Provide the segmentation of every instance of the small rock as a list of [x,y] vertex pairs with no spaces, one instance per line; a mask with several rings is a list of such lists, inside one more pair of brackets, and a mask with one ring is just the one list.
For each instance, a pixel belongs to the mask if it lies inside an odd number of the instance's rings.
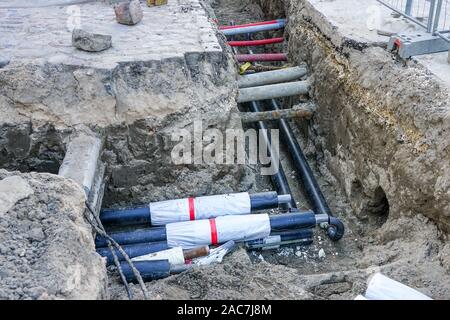
[[41,241],[45,239],[45,235],[42,229],[38,227],[30,230],[28,234],[28,238],[34,241]]
[[318,257],[321,258],[321,259],[326,257],[325,250],[324,252],[323,248],[321,248],[318,253]]
[[117,22],[121,24],[130,25],[134,25],[138,23],[142,20],[143,16],[143,12],[139,0],[134,0],[130,2],[123,2],[119,4],[114,7]]
[[2,68],[9,64],[10,60],[9,58],[4,57],[0,56],[0,68]]
[[84,51],[93,52],[97,52],[106,50],[112,46],[112,38],[110,35],[96,34],[92,33],[79,29],[74,29],[72,35],[72,45],[77,48]]

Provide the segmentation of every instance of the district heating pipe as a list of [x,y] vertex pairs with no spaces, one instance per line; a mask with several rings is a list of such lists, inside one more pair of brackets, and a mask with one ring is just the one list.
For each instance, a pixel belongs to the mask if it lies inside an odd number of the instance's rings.
[[[331,225],[333,223],[328,215],[316,215],[313,211],[301,212],[297,212],[279,215],[257,214],[234,216],[222,216],[217,218],[173,223],[166,225],[164,233],[152,228],[140,231],[142,234],[136,237],[133,232],[129,232],[111,233],[110,235],[118,244],[122,245],[133,244],[130,239],[134,239],[134,243],[151,242],[145,239],[153,239],[153,241],[160,242],[167,241],[168,248],[179,247],[186,249],[190,249],[206,245],[215,245],[232,240],[238,242],[243,242],[268,237],[271,233],[295,229],[300,229],[313,228],[318,224],[327,223]],[[104,238],[97,236],[96,241],[97,248],[106,247],[106,241]],[[336,229],[340,229],[341,225],[336,225]],[[342,229],[338,231],[343,233]]]
[[[249,249],[253,249],[265,247],[270,248],[268,247],[280,246],[288,243],[298,243],[307,244],[313,238],[313,231],[310,229],[302,229],[298,230],[293,230],[271,233],[269,237],[245,242],[246,247]],[[159,241],[161,242],[145,243],[139,243],[128,245],[123,245],[122,248],[131,259],[154,253],[155,253],[170,249],[166,241]],[[113,256],[108,247],[96,248],[97,253],[102,256],[107,258],[107,265],[111,265],[115,262]],[[190,251],[195,251],[193,250],[184,250],[185,261],[205,254],[190,255]],[[114,249],[119,262],[125,260],[122,254],[116,249]]]
[[175,222],[212,218],[222,215],[233,215],[249,214],[256,211],[277,208],[281,205],[291,202],[291,198],[289,194],[284,194],[279,195],[275,192],[267,192],[251,194],[245,192],[239,193],[188,198],[154,202],[147,205],[134,208],[118,209],[103,209],[100,215],[103,224],[111,224],[124,226],[129,225],[143,224],[159,226]]
[[285,21],[285,19],[278,19],[274,20],[266,21],[250,23],[238,25],[235,25],[233,24],[229,26],[220,26],[219,29],[220,30],[234,29],[239,28],[264,25],[279,23]]
[[243,88],[239,90],[237,101],[240,103],[272,99],[291,96],[306,94],[309,92],[309,88],[310,86],[309,81],[294,81],[296,82],[281,83],[262,86]]
[[235,56],[237,61],[240,62],[269,62],[286,61],[288,60],[287,55],[283,53],[264,53],[260,54],[236,54]]
[[279,83],[283,83],[291,81],[300,79],[307,74],[307,68],[298,66],[297,67],[285,68],[278,70],[257,73],[240,76],[238,80],[238,85],[239,89],[259,86],[268,85]]
[[265,24],[250,26],[246,26],[242,27],[238,26],[232,26],[232,28],[225,29],[221,30],[222,32],[225,36],[232,36],[244,34],[255,33],[265,31],[275,30],[279,29],[284,28],[286,24],[286,20],[284,19],[280,19],[279,21],[275,23]]
[[[289,123],[284,119],[280,119],[278,122],[282,141],[286,145],[293,160],[294,165],[299,176],[299,179],[303,185],[305,191],[315,213],[330,216],[330,225],[327,230],[328,236],[334,241],[341,239],[344,233],[344,227],[342,223],[339,219],[332,217],[332,213],[318,184],[298,142],[295,137]],[[276,102],[273,98],[269,103],[269,110],[281,110]]]
[[254,40],[236,41],[229,41],[228,44],[232,47],[237,47],[256,46],[260,46],[264,45],[280,43],[284,42],[284,38],[280,37],[278,38],[274,38],[258,40]]

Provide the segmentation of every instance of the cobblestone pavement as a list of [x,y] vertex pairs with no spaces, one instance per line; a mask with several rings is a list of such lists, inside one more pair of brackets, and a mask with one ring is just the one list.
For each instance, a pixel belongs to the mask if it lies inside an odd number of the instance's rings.
[[[0,1],[0,32],[1,36],[0,45],[0,55],[11,58],[11,62],[25,60],[88,66],[100,68],[112,68],[119,62],[157,60],[181,56],[189,52],[210,52],[221,51],[214,29],[208,19],[205,11],[202,7],[199,0],[169,0],[168,5],[159,7],[147,7],[144,1],[141,1],[144,12],[144,18],[140,23],[134,26],[121,25],[116,22],[112,6],[103,2],[93,2],[74,4],[70,4],[78,1],[37,1],[35,7],[26,7],[29,1],[12,1],[7,7],[6,1]],[[110,34],[113,38],[113,47],[105,52],[97,53],[82,52],[71,45],[71,31],[74,27],[97,33]],[[60,3],[66,5],[50,5]]]

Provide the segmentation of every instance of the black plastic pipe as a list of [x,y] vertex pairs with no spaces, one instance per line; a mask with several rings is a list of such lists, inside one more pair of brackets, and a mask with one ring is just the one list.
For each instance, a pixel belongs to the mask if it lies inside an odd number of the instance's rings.
[[277,248],[283,245],[291,244],[304,245],[309,245],[313,243],[313,231],[310,229],[303,229],[299,230],[295,230],[287,231],[279,233],[272,233],[268,238],[253,240],[245,242],[246,248],[251,250],[260,249],[264,250]]
[[305,239],[312,238],[313,236],[313,230],[311,229],[302,229],[298,230],[290,230],[281,232],[277,232],[271,233],[271,236],[275,236],[279,235],[282,242],[294,240],[299,239]]
[[[129,257],[130,258],[138,257],[144,255],[165,250],[169,248],[166,241],[159,241],[161,242],[144,243],[140,243],[129,245],[123,245],[122,248]],[[107,247],[103,247],[101,248],[97,248],[97,253],[103,257],[107,257],[107,265],[111,265],[114,263],[113,256],[110,249]],[[125,258],[117,249],[113,249],[119,261],[125,260]]]
[[[292,196],[291,190],[288,183],[284,170],[282,167],[281,163],[279,163],[279,169],[276,174],[271,176],[271,180],[279,195],[280,194],[291,194],[291,201],[288,203],[282,205],[282,208],[286,211],[290,211],[293,209],[297,208],[295,200]],[[266,140],[265,143],[268,147],[267,153],[270,157],[270,147],[271,143],[270,138],[268,134],[268,129],[267,125],[262,121],[256,123],[259,130],[265,130],[267,133],[267,135],[264,136]],[[258,102],[253,101],[248,104],[248,109],[252,112],[261,112],[262,110]]]
[[[140,230],[116,232],[108,234],[119,244],[122,245],[126,245],[138,243],[146,243],[153,242],[166,241],[167,238],[166,233],[166,227],[158,227],[156,228],[140,229]],[[107,239],[101,236],[97,236],[95,240],[95,244],[97,248],[103,247],[107,247]]]
[[[103,209],[100,214],[100,218],[105,225],[123,225],[121,226],[129,225],[144,224],[151,225],[151,216],[150,205],[140,206],[135,208],[115,209]],[[263,192],[261,193],[249,194],[251,206],[251,211],[256,211],[268,209],[277,208],[282,204],[286,202],[286,200],[280,198],[276,192]]]
[[[323,214],[331,217],[332,213],[318,184],[299,144],[295,137],[291,128],[287,120],[283,119],[278,120],[281,138],[281,139],[288,149],[291,156],[298,175],[304,188],[306,194],[316,214]],[[342,222],[336,218],[330,220],[331,228],[328,228],[328,236],[333,240],[339,240],[343,235],[344,231]],[[273,98],[269,103],[269,109],[275,111],[280,109],[276,101]]]
[[[166,278],[171,275],[171,268],[170,264],[168,260],[156,260],[152,261],[148,261],[132,262],[141,275],[143,281],[148,281]],[[121,262],[121,268],[125,277],[127,281],[133,283],[137,283],[137,280],[130,266],[127,262]]]
[[273,231],[280,230],[293,229],[310,228],[314,228],[316,225],[316,217],[313,211],[308,212],[303,212],[302,214],[294,213],[290,213],[278,215],[269,215],[271,230]]

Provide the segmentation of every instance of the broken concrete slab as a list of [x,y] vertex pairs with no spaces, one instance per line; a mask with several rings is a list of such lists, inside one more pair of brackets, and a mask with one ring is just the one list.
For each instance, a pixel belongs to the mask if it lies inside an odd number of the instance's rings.
[[0,217],[7,213],[17,202],[30,196],[33,192],[28,182],[19,176],[10,176],[0,181]]
[[120,3],[114,7],[116,17],[116,21],[121,24],[130,25],[135,25],[141,21],[143,17],[143,11],[139,1],[138,0],[134,0],[130,2],[124,2]]
[[83,188],[87,198],[89,195],[93,184],[102,146],[102,141],[96,137],[84,134],[81,134],[76,137],[69,143],[67,152],[59,171],[59,175],[73,180]]
[[84,51],[93,52],[98,52],[106,50],[112,46],[112,37],[109,35],[100,34],[88,32],[80,29],[74,29],[72,35],[72,45],[77,48]]

